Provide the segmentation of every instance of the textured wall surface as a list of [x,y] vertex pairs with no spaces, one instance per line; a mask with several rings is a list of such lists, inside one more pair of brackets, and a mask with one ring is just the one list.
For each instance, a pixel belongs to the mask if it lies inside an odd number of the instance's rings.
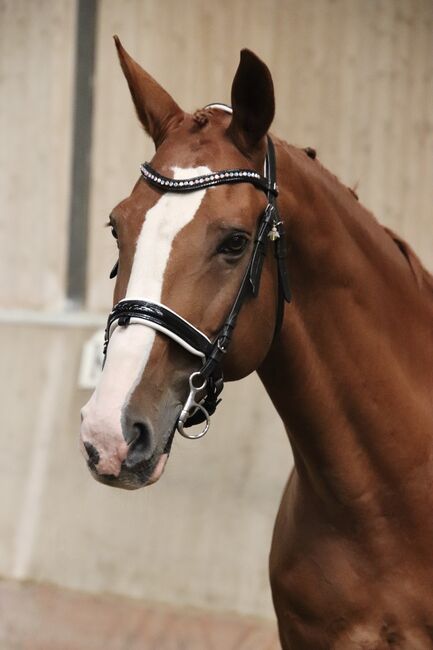
[[[176,437],[166,471],[161,481],[150,489],[133,492],[110,489],[92,480],[78,449],[79,407],[90,395],[76,388],[81,345],[90,334],[87,328],[57,328],[2,325],[0,329],[0,357],[10,370],[7,384],[3,388],[3,403],[16,406],[3,412],[3,431],[7,432],[0,445],[0,493],[9,497],[2,499],[0,511],[0,576],[37,579],[83,590],[118,593],[162,602],[272,616],[267,574],[267,556],[278,502],[291,461],[289,446],[277,416],[263,390],[261,402],[257,400],[258,389],[256,377],[225,387],[223,405],[213,419],[211,432],[200,443]],[[35,349],[46,351],[44,355],[33,355]]]
[[153,146],[138,124],[111,38],[117,32],[126,48],[172,95],[185,110],[193,110],[212,101],[230,101],[230,90],[241,47],[249,47],[266,61],[274,77],[277,110],[273,131],[295,145],[316,147],[322,162],[348,185],[357,186],[361,201],[384,223],[392,227],[411,242],[429,268],[433,270],[433,3],[429,0],[268,0],[221,0],[215,12],[213,3],[194,0],[156,2],[101,0],[99,21],[91,219],[88,305],[91,309],[106,310],[112,296],[105,272],[115,257],[114,246],[101,227],[115,204],[129,194],[138,175],[138,164],[152,155]]
[[[321,160],[348,185],[357,185],[361,201],[410,241],[428,266],[433,270],[433,3],[429,0],[224,0],[214,2],[200,0],[99,0],[90,207],[87,309],[105,314],[111,302],[112,284],[107,277],[116,255],[114,243],[103,226],[113,206],[130,191],[138,175],[138,164],[152,156],[152,146],[138,125],[111,39],[117,32],[130,53],[167,88],[185,109],[192,110],[211,101],[228,101],[241,47],[250,47],[267,62],[274,76],[277,104],[274,132],[296,145],[317,147]],[[92,481],[77,450],[78,411],[89,395],[76,387],[81,346],[93,331],[85,327],[35,326],[25,322],[25,313],[19,326],[0,325],[1,387],[4,403],[0,461],[0,491],[4,496],[0,510],[0,575],[45,580],[90,591],[108,591],[168,602],[272,616],[266,564],[274,516],[292,458],[281,425],[256,377],[226,388],[224,403],[213,420],[211,434],[198,444],[176,438],[167,472],[155,488],[134,493],[116,492]],[[0,104],[0,223],[3,247],[0,259],[0,303],[5,308],[57,309],[64,303],[72,120],[75,7],[74,0],[0,0],[0,92],[3,100]]]
[[2,251],[0,258],[0,306],[11,308],[49,308],[62,306],[64,298],[65,270],[67,243],[71,136],[75,13],[75,0],[36,0],[0,0],[0,7],[0,232]]

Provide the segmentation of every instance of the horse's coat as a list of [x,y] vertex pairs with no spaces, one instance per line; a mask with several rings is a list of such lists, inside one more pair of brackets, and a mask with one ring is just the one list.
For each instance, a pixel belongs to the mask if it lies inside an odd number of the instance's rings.
[[[296,464],[283,495],[274,531],[270,560],[271,584],[283,650],[426,650],[433,647],[433,280],[406,243],[382,227],[352,194],[311,155],[276,139],[279,212],[289,239],[288,265],[294,300],[286,311],[280,331],[274,336],[277,305],[277,285],[274,259],[265,259],[259,296],[245,302],[234,330],[233,344],[223,368],[227,377],[237,379],[256,369],[286,427]],[[187,378],[200,362],[167,338],[144,327],[129,326],[121,333],[136,337],[135,369],[127,368],[133,387],[121,397],[114,387],[116,366],[126,373],[124,356],[110,351],[101,386],[113,393],[113,409],[129,396],[117,431],[103,429],[110,415],[92,407],[84,411],[83,438],[95,448],[94,459],[105,453],[105,465],[89,464],[97,480],[124,487],[139,487],[158,478],[167,458],[172,433],[187,390]],[[120,60],[141,122],[157,145],[152,167],[166,175],[173,165],[217,169],[246,167],[262,171],[266,136],[274,115],[273,85],[268,69],[251,53],[244,51],[232,87],[233,116],[214,108],[200,110],[200,120],[186,113],[128,55],[117,40]],[[153,297],[178,312],[212,339],[229,311],[247,263],[264,198],[254,187],[241,186],[212,188],[197,205],[195,215],[173,239],[161,284]],[[112,212],[120,225],[120,265],[115,291],[115,303],[126,295],[133,277],[134,292],[141,290],[133,252],[155,245],[141,240],[143,216],[162,200],[161,193],[140,179],[130,196]],[[246,248],[236,254],[228,244],[233,233],[244,233]],[[159,223],[166,217],[158,211]]]

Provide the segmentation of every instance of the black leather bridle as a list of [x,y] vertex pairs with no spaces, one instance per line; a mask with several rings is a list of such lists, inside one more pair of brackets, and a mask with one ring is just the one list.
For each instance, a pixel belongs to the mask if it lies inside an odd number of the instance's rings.
[[[278,191],[276,180],[275,149],[269,136],[264,177],[252,169],[228,169],[188,179],[179,180],[163,176],[146,163],[141,166],[142,176],[147,182],[161,190],[183,193],[190,192],[223,184],[249,183],[266,193],[268,203],[259,220],[252,254],[232,307],[222,327],[213,341],[186,320],[164,305],[144,300],[120,300],[109,314],[105,335],[104,354],[105,356],[111,335],[116,326],[126,327],[132,323],[145,325],[163,333],[174,340],[191,353],[203,359],[203,366],[189,377],[190,392],[177,421],[177,430],[186,438],[200,438],[208,431],[210,418],[219,402],[219,395],[223,388],[222,360],[227,351],[238,316],[245,299],[250,295],[254,297],[258,295],[267,240],[273,241],[278,270],[278,302],[275,331],[279,330],[283,316],[284,301],[290,302],[291,298],[286,263],[286,249],[283,225],[279,218],[276,202]],[[193,435],[185,432],[185,428],[204,421],[206,425],[200,433]]]

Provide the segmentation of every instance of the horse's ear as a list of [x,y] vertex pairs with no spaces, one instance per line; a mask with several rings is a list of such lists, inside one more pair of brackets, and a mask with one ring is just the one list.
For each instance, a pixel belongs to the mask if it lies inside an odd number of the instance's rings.
[[116,46],[121,66],[127,81],[136,110],[139,119],[146,131],[152,138],[157,148],[162,142],[171,126],[183,117],[183,112],[172,98],[157,82],[136,63],[123,47],[118,36],[114,36]]
[[240,150],[248,156],[252,153],[267,132],[273,120],[275,111],[274,89],[271,73],[267,67],[254,53],[247,49],[242,49],[240,58],[240,62],[233,81],[231,95],[233,114],[232,120],[228,128],[228,134]]

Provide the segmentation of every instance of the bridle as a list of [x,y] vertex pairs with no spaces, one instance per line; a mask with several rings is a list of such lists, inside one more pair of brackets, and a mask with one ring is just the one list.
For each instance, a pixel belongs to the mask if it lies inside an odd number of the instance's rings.
[[[267,240],[273,241],[278,270],[278,303],[274,337],[281,325],[285,301],[290,302],[291,298],[286,265],[286,249],[283,225],[279,218],[276,202],[278,191],[276,180],[275,152],[272,140],[268,137],[264,177],[252,169],[230,169],[180,180],[162,176],[146,162],[140,168],[143,177],[147,182],[161,190],[180,193],[191,192],[223,184],[249,183],[266,193],[268,203],[259,220],[253,251],[232,307],[222,327],[213,341],[186,320],[164,305],[152,301],[123,299],[116,304],[109,315],[105,332],[104,355],[106,355],[110,338],[116,326],[126,327],[130,324],[141,324],[163,333],[194,355],[202,358],[203,366],[189,376],[189,394],[177,420],[177,430],[186,438],[199,439],[209,430],[210,418],[220,401],[219,396],[223,388],[222,360],[228,349],[239,312],[248,295],[258,296]],[[184,428],[206,421],[205,427],[197,434],[188,434]],[[209,107],[223,107],[220,105],[210,105]]]
[[[209,430],[210,418],[220,401],[218,397],[223,388],[222,360],[227,351],[239,313],[247,295],[257,296],[259,289],[267,239],[274,243],[274,251],[278,268],[278,303],[275,332],[279,330],[283,316],[284,300],[290,302],[291,298],[286,265],[286,249],[283,225],[279,218],[276,202],[278,191],[276,180],[275,152],[272,140],[268,137],[264,177],[252,169],[228,169],[188,179],[179,180],[163,176],[145,162],[140,168],[144,179],[159,189],[182,193],[190,192],[223,184],[249,183],[266,193],[268,202],[259,222],[252,254],[236,297],[226,320],[213,341],[186,320],[164,305],[152,301],[123,299],[115,305],[108,318],[105,334],[104,353],[105,356],[111,335],[117,326],[126,327],[130,324],[141,324],[163,333],[193,354],[203,359],[203,364],[199,371],[192,373],[189,379],[189,394],[177,421],[177,429],[184,437],[195,439],[202,437]],[[188,434],[184,428],[206,421],[202,431],[197,434]]]

